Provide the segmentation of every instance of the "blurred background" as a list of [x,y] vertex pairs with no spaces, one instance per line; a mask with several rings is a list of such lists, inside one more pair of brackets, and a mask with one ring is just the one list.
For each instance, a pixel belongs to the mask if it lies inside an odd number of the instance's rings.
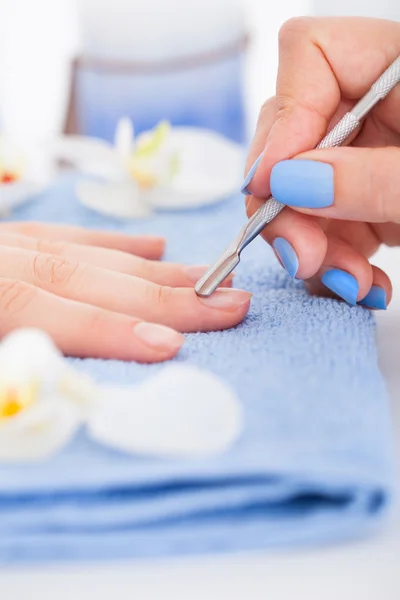
[[281,23],[292,15],[308,13],[308,0],[288,0],[268,9],[265,2],[253,0],[244,3],[240,0],[117,0],[102,3],[91,0],[2,0],[0,20],[0,110],[3,128],[13,136],[46,137],[60,131],[67,125],[68,131],[81,128],[82,132],[110,137],[118,115],[128,113],[138,130],[151,126],[161,118],[168,117],[175,123],[204,125],[215,128],[235,139],[242,141],[254,124],[258,108],[265,97],[273,93],[277,59],[276,35]]
[[247,142],[254,128],[259,108],[265,98],[273,94],[277,64],[277,34],[282,22],[293,16],[307,14],[354,14],[400,19],[400,0],[282,0],[276,3],[260,0],[113,0],[0,0],[0,129],[14,137],[32,140],[46,138],[62,131],[83,133],[108,138],[112,137],[118,116],[131,116],[137,131],[147,129],[163,118],[169,118],[173,124],[193,124],[214,129],[237,141]]

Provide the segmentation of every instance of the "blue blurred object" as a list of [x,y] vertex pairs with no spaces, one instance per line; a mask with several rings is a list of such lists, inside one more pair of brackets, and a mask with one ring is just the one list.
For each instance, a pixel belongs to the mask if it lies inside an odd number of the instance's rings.
[[202,127],[214,130],[237,142],[244,142],[246,137],[243,91],[244,85],[243,80],[245,49],[245,40],[223,51],[211,53],[202,57],[168,63],[148,66],[80,58],[75,64],[74,103],[75,118],[80,133],[112,140],[118,119],[123,116],[130,117],[137,133],[152,128],[160,120],[167,119],[174,125],[188,125]]
[[[187,335],[187,343],[175,361],[206,368],[226,380],[236,391],[244,405],[245,432],[232,449],[223,455],[197,460],[165,460],[127,455],[95,444],[81,434],[57,457],[41,465],[0,467],[0,562],[10,562],[69,559],[103,559],[221,552],[333,541],[374,532],[391,501],[394,485],[393,450],[386,387],[378,366],[374,318],[367,309],[326,298],[309,297],[301,282],[294,282],[282,269],[265,243],[258,239],[247,248],[235,286],[253,291],[252,308],[244,323],[228,331]],[[169,238],[166,260],[200,263],[214,259],[245,219],[243,203],[239,197],[215,206],[189,212],[159,214],[149,220],[119,223],[96,214],[78,204],[74,196],[74,180],[66,179],[31,203],[18,209],[12,219],[54,221],[138,233],[162,234]],[[98,380],[122,384],[138,382],[164,367],[115,361],[69,359]]]

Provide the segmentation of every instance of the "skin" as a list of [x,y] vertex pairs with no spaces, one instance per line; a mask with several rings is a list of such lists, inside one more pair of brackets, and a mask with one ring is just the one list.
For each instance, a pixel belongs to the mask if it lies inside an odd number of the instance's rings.
[[191,267],[158,261],[164,251],[165,239],[153,236],[131,236],[85,229],[37,223],[0,223],[0,337],[19,327],[37,327],[46,331],[65,354],[146,362],[155,362],[172,358],[179,350],[185,339],[181,332],[209,331],[229,328],[239,323],[249,310],[251,294],[245,291],[230,289],[232,279],[225,280],[221,289],[208,299],[199,299],[193,289],[195,281],[205,272],[206,266]]
[[310,151],[360,97],[400,53],[400,23],[375,19],[353,18],[297,18],[284,23],[279,36],[279,66],[276,96],[266,101],[261,110],[256,132],[248,155],[246,173],[262,151],[263,156],[255,175],[248,187],[252,195],[246,198],[248,216],[252,215],[270,193],[269,182],[272,167],[279,161],[291,158],[315,160],[331,164],[334,169],[335,200],[332,207],[311,210],[286,208],[263,232],[264,239],[271,245],[276,237],[284,237],[293,245],[299,259],[298,278],[304,279],[311,293],[326,295],[331,293],[320,283],[321,275],[329,268],[336,267],[351,273],[359,283],[358,300],[362,300],[373,284],[385,288],[388,303],[392,295],[392,287],[388,276],[368,261],[382,243],[391,246],[400,244],[400,86],[396,87],[374,110],[346,147]]

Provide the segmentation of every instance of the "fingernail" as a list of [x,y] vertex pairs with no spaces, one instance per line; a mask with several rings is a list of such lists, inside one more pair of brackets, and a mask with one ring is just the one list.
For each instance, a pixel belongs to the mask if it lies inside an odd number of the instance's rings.
[[294,249],[290,243],[284,238],[278,237],[273,241],[273,247],[281,262],[283,266],[287,271],[291,278],[294,279],[297,273],[299,267],[299,263],[297,255]]
[[374,309],[385,310],[387,309],[386,295],[386,291],[382,288],[378,286],[373,285],[370,290],[368,294],[361,300],[357,303],[363,306]]
[[236,289],[218,289],[210,297],[198,297],[198,300],[208,307],[222,310],[235,311],[250,301],[252,294],[248,292]]
[[241,188],[241,193],[245,194],[246,195],[250,195],[251,193],[247,188],[253,177],[261,160],[263,154],[262,152],[253,164],[244,180],[244,181]]
[[[183,270],[188,279],[194,283],[196,283],[204,274],[208,270],[209,266],[191,265],[193,266],[188,266],[183,268]],[[230,274],[225,280],[224,282],[233,280],[233,274]]]
[[152,246],[158,246],[163,249],[165,247],[166,243],[166,239],[160,236],[156,236],[144,234],[146,235],[136,236],[135,237],[135,243],[143,243],[148,244]]
[[147,234],[143,234],[143,235],[134,236],[136,240],[145,241],[153,243],[165,243],[166,241],[165,237],[160,236],[156,235]]
[[275,199],[284,204],[292,207],[315,208],[324,208],[332,205],[334,201],[334,171],[331,164],[309,160],[286,160],[278,163],[273,167],[271,174],[270,183],[271,193]]
[[354,276],[353,276],[347,272],[340,269],[330,269],[323,274],[321,280],[324,285],[333,292],[351,305],[355,305],[356,303],[359,287],[358,283]]
[[144,322],[139,322],[133,327],[134,334],[143,342],[152,348],[162,350],[167,350],[180,347],[183,343],[185,339],[183,335],[168,327],[156,324]]

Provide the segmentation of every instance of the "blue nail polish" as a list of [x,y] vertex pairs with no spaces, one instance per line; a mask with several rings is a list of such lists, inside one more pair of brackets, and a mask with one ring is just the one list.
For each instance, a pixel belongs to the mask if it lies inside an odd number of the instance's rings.
[[309,160],[286,160],[278,163],[273,167],[270,180],[271,194],[280,202],[286,205],[294,207],[313,208],[324,208],[332,205],[334,201],[334,172],[333,167],[329,164],[321,162]]
[[353,276],[347,272],[340,269],[332,269],[325,272],[322,277],[321,280],[324,285],[333,292],[351,305],[355,305],[356,303],[359,287],[358,283],[354,276]]
[[384,289],[378,286],[373,285],[368,293],[358,304],[369,308],[382,310],[386,310],[387,306],[386,299],[386,293]]
[[246,195],[251,195],[251,193],[247,188],[253,177],[261,160],[262,156],[262,152],[253,164],[248,173],[242,185],[241,189],[241,193],[242,193]]
[[294,249],[290,243],[284,238],[278,237],[273,241],[273,247],[277,254],[284,267],[287,271],[291,278],[294,279],[297,273],[299,267],[299,263],[297,255]]

